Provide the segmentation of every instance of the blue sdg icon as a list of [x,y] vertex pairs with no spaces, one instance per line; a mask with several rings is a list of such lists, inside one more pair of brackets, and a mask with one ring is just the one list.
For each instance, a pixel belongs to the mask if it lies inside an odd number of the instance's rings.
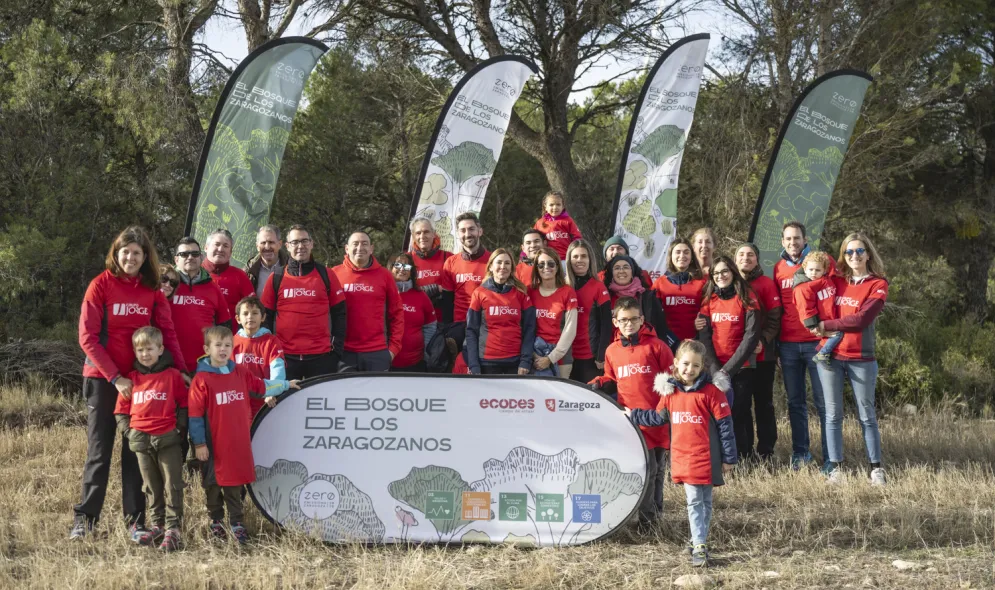
[[574,522],[593,523],[601,523],[601,496],[597,494],[576,494],[571,496],[572,504],[572,517]]

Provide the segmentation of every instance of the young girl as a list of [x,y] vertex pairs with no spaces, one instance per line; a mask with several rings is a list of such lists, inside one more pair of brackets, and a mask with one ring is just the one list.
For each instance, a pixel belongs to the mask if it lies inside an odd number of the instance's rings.
[[205,489],[212,536],[220,540],[228,536],[221,521],[227,508],[232,534],[241,545],[249,541],[248,534],[242,522],[243,518],[241,487],[255,481],[254,460],[252,455],[250,428],[252,420],[249,398],[254,394],[265,399],[265,403],[271,407],[275,406],[277,396],[289,388],[299,389],[299,381],[263,381],[232,360],[233,338],[230,329],[224,326],[215,326],[204,331],[206,357],[198,363],[198,371],[191,384],[189,394],[189,428],[197,459],[202,462],[202,484]]
[[634,425],[649,427],[671,424],[671,470],[673,483],[684,484],[691,536],[689,545],[692,566],[703,567],[708,565],[707,539],[712,513],[712,495],[714,486],[723,485],[723,474],[729,472],[738,461],[731,412],[723,391],[729,384],[721,374],[715,375],[715,382],[704,368],[705,346],[698,341],[686,340],[680,344],[670,373],[657,374],[653,387],[661,397],[657,410],[625,409]]
[[565,261],[567,249],[571,242],[583,237],[577,225],[565,210],[565,199],[562,193],[557,191],[551,191],[544,196],[543,203],[543,216],[535,222],[534,227],[545,235],[547,242],[547,246],[556,251],[560,259]]

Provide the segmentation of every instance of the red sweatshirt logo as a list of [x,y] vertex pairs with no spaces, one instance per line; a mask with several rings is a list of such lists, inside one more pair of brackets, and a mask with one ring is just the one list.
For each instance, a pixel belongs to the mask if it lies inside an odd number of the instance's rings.
[[135,303],[117,303],[113,305],[112,311],[112,315],[119,316],[126,316],[135,315],[148,316],[150,313],[150,309]]
[[438,278],[442,273],[438,270],[427,269],[425,270],[419,270],[416,277],[420,280],[426,278]]
[[483,280],[481,276],[470,273],[457,273],[455,276],[456,283],[461,284],[465,282],[472,282],[481,283]]
[[402,304],[403,311],[407,312],[411,312],[413,313],[417,312],[417,308],[414,306],[406,304]]
[[311,297],[316,296],[316,290],[312,290],[304,288],[290,288],[286,289],[283,289],[283,298],[304,297]]
[[360,283],[348,283],[343,285],[343,290],[346,292],[351,292],[374,293],[375,289],[373,286]]
[[694,298],[690,297],[680,296],[666,296],[666,305],[670,306],[681,305],[692,305],[697,306],[698,302]]
[[851,297],[844,296],[836,297],[836,306],[859,307],[860,303],[858,300]]
[[245,393],[235,390],[228,390],[230,391],[221,392],[216,394],[216,401],[217,405],[223,405],[240,401],[245,400]]
[[248,352],[243,353],[237,353],[235,356],[235,360],[236,364],[250,364],[265,365],[265,359],[259,356]]
[[694,413],[678,411],[671,414],[671,421],[672,425],[687,424],[703,424],[704,420],[703,416],[692,414]]
[[148,390],[146,391],[134,391],[132,397],[132,405],[142,404],[153,401],[167,401],[167,392],[160,392],[152,390]]
[[547,233],[547,240],[562,240],[569,239],[571,235],[567,232],[557,231],[552,231]]
[[195,296],[191,295],[174,295],[171,302],[175,305],[193,305],[204,306],[206,305],[206,301]]
[[492,316],[519,316],[520,310],[517,308],[506,306],[488,306],[488,314]]
[[713,312],[711,316],[712,323],[734,322],[738,322],[741,316],[728,313]]
[[557,317],[557,313],[551,310],[543,309],[536,309],[536,315],[537,319],[550,319],[555,320]]
[[781,282],[781,288],[784,289],[792,289],[793,287],[793,279],[789,278],[787,279],[782,279]]
[[642,365],[638,363],[631,363],[633,364],[623,365],[617,368],[617,374],[619,378],[627,378],[631,376],[635,376],[641,374],[648,374],[652,372],[652,368],[647,365]]
[[836,294],[836,289],[833,287],[828,287],[817,292],[817,298],[821,301],[832,298]]

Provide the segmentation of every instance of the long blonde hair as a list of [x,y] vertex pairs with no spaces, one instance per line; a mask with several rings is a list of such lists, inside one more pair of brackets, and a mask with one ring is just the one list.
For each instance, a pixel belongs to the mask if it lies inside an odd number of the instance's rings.
[[567,284],[576,289],[578,276],[575,273],[570,262],[571,254],[575,249],[582,248],[587,251],[589,259],[589,267],[586,276],[590,278],[594,278],[595,274],[594,270],[596,262],[595,254],[591,244],[582,238],[575,240],[568,246],[566,254],[566,274],[565,279]]
[[526,286],[515,276],[514,269],[514,262],[515,258],[512,255],[510,250],[506,248],[496,248],[491,254],[488,261],[485,281],[493,278],[492,266],[497,257],[504,255],[508,256],[512,264],[512,270],[507,282],[511,283],[516,289],[523,293],[527,293]]
[[867,269],[870,274],[880,278],[886,278],[884,263],[879,254],[876,248],[868,237],[864,234],[860,232],[852,232],[842,242],[840,246],[838,262],[838,273],[843,277],[849,281],[853,276],[853,272],[845,258],[845,252],[848,243],[852,241],[859,241],[863,243],[868,257],[867,264]]

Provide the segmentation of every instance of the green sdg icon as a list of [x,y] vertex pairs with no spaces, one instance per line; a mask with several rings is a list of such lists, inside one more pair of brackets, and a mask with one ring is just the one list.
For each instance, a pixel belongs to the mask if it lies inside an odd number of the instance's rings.
[[456,493],[453,491],[426,491],[425,498],[425,507],[424,512],[429,520],[451,520],[457,518],[456,509]]
[[544,494],[540,493],[536,495],[536,522],[564,522],[564,494]]
[[527,493],[502,493],[499,494],[499,514],[498,519],[504,521],[527,521]]

